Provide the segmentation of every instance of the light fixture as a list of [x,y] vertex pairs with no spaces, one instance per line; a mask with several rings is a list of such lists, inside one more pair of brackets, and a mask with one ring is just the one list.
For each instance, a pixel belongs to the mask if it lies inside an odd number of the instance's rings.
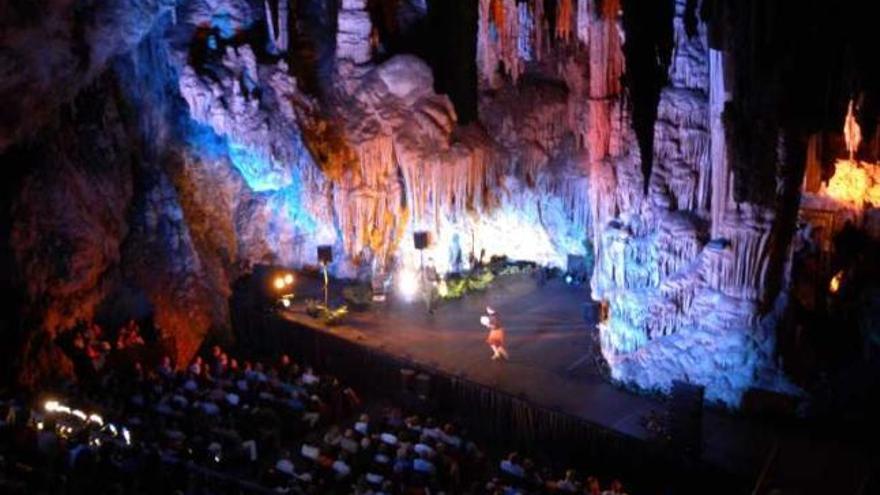
[[413,300],[419,289],[419,282],[417,274],[411,270],[404,270],[398,273],[398,278],[397,283],[400,294],[407,300]]
[[287,273],[284,277],[284,282],[286,285],[290,285],[293,284],[294,280],[294,278],[292,273]]
[[280,290],[281,290],[286,286],[285,281],[283,276],[277,276],[274,280],[273,284],[274,284],[275,289]]
[[841,270],[834,275],[830,281],[829,286],[829,290],[832,294],[836,294],[839,291],[843,276],[843,271]]

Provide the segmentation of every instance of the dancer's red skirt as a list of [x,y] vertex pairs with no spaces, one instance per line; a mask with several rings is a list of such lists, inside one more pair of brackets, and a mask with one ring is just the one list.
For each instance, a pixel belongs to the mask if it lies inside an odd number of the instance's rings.
[[489,345],[499,346],[503,346],[504,342],[504,332],[501,328],[491,329],[486,341]]

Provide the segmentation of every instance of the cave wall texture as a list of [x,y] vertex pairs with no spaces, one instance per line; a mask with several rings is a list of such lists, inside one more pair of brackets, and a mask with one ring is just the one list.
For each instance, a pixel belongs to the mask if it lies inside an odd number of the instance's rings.
[[[6,346],[18,359],[8,369],[26,384],[70,369],[51,341],[81,320],[151,315],[180,364],[188,360],[205,338],[230,340],[227,300],[232,282],[258,262],[298,267],[315,263],[317,245],[331,244],[340,255],[331,268],[336,276],[387,278],[416,263],[417,253],[408,240],[416,229],[432,232],[430,256],[441,272],[465,268],[469,253],[497,254],[564,268],[568,254],[595,254],[592,296],[608,304],[610,317],[600,324],[602,349],[616,380],[648,389],[667,390],[675,378],[707,385],[707,398],[736,406],[749,386],[796,392],[775,366],[775,335],[786,308],[788,265],[809,134],[838,128],[848,99],[858,94],[865,132],[876,133],[876,80],[860,38],[842,36],[842,20],[817,1],[794,7],[783,1],[669,0],[653,2],[618,0],[375,0],[114,0],[106,2],[10,2],[0,7],[0,153],[15,178],[4,185],[3,213]],[[850,63],[835,66],[835,52],[851,47]]]

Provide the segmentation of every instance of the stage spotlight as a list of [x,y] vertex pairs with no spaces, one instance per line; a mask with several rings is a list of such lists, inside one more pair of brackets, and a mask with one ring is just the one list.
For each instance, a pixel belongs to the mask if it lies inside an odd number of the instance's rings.
[[273,282],[274,287],[278,290],[282,290],[285,286],[285,281],[283,276],[276,276]]
[[282,305],[284,308],[288,308],[291,306],[291,302],[290,299],[285,297],[280,300]]
[[410,270],[405,270],[398,273],[398,289],[401,295],[407,300],[412,300],[416,295],[419,289],[419,282],[417,273]]
[[284,281],[286,285],[290,285],[293,284],[294,280],[293,274],[289,273],[284,276]]
[[832,294],[836,294],[839,290],[843,277],[843,271],[841,270],[834,275],[830,281],[829,286],[829,290]]

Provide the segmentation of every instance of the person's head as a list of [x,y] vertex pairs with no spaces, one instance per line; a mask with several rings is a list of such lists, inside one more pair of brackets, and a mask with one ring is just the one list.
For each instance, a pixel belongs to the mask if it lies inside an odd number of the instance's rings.
[[623,487],[622,483],[618,480],[616,479],[611,482],[611,491],[614,493],[622,493],[623,491]]
[[214,345],[211,352],[213,357],[219,357],[222,353],[220,346],[216,345]]
[[283,354],[281,357],[280,361],[283,366],[287,366],[289,365],[291,361],[289,356],[287,354]]

